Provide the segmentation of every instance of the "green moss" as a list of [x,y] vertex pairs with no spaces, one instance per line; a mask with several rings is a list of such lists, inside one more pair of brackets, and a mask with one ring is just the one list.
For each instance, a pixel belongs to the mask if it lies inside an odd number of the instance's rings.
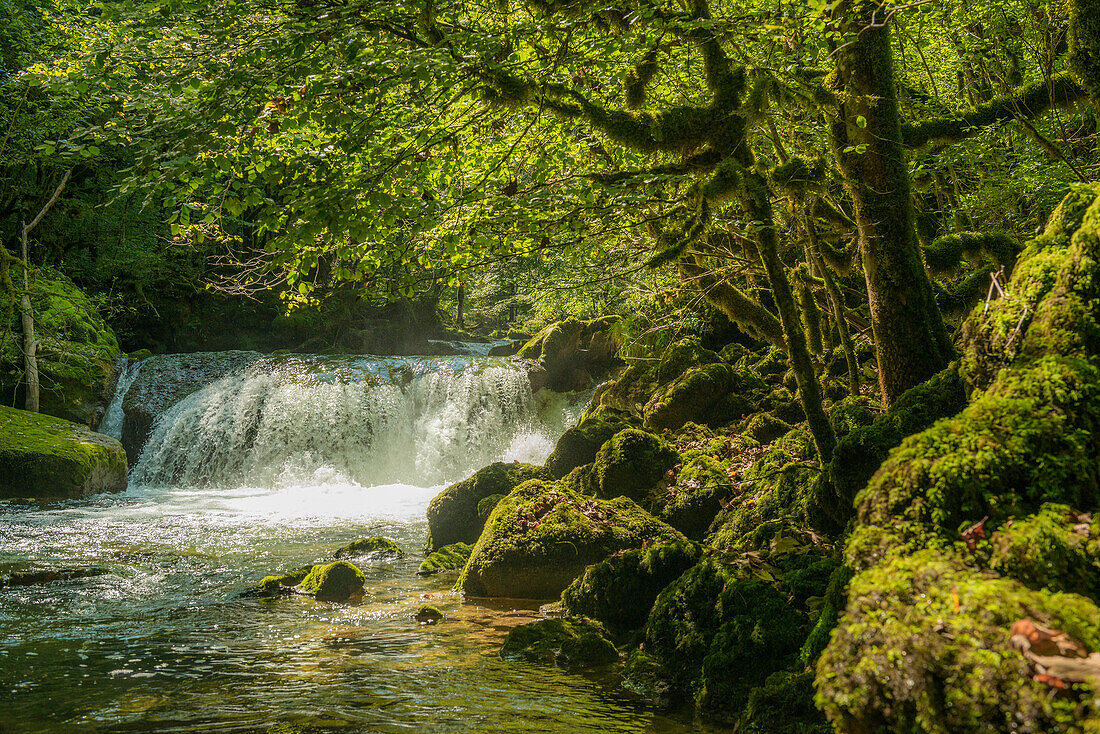
[[434,624],[444,618],[443,613],[437,607],[427,604],[421,604],[417,609],[414,616],[417,622],[421,624]]
[[656,377],[658,382],[663,384],[678,378],[691,368],[702,365],[711,364],[722,361],[718,354],[702,347],[698,339],[694,338],[688,338],[673,343],[662,352],[660,361],[656,370]]
[[395,541],[385,538],[376,536],[371,538],[356,540],[341,547],[334,552],[333,557],[337,559],[369,555],[376,556],[403,557],[405,553]]
[[1018,580],[1032,588],[1078,593],[1096,600],[1100,599],[1100,527],[1065,505],[1048,503],[1041,506],[1036,515],[1006,523],[992,534],[990,568],[1002,575]]
[[635,429],[626,429],[615,434],[597,452],[593,465],[591,479],[596,496],[606,500],[621,496],[629,497],[643,506],[648,507],[652,504],[654,492],[663,484],[667,473],[680,461],[680,456],[662,440],[647,432]]
[[1100,610],[1091,601],[1076,595],[1032,590],[1013,580],[985,576],[951,556],[931,549],[908,555],[892,556],[851,580],[848,607],[816,669],[817,702],[835,725],[846,731],[1079,731],[1080,719],[1073,701],[1051,696],[1047,685],[1034,681],[1023,656],[1011,647],[1008,629],[1022,616],[1065,632],[1079,640],[1090,650],[1100,649]]
[[479,503],[486,498],[495,495],[505,495],[521,483],[544,475],[543,468],[527,464],[498,462],[481,469],[470,478],[446,488],[431,501],[427,510],[429,528],[428,549],[435,550],[454,543],[475,543],[480,535],[485,521],[479,514]]
[[692,368],[673,382],[655,392],[644,408],[645,426],[656,430],[677,429],[689,422],[718,426],[737,420],[753,409],[752,394],[761,387],[759,380],[750,373],[740,372],[721,362]]
[[1095,0],[1071,0],[1069,7],[1070,16],[1068,45],[1069,47],[1068,66],[1075,78],[1087,92],[1096,107],[1100,111],[1100,4]]
[[584,573],[563,591],[562,600],[571,614],[593,617],[619,629],[636,629],[644,624],[656,597],[664,588],[697,562],[701,552],[697,544],[685,542],[652,545],[616,554],[587,568]]
[[[933,274],[944,275],[953,271],[965,260],[975,264],[980,261],[1006,267],[1006,271],[1011,272],[1020,248],[1013,238],[1002,232],[987,233],[966,231],[953,233],[939,237],[923,249],[926,265]],[[986,279],[990,268],[986,267]]]
[[835,568],[830,576],[821,607],[814,625],[802,646],[799,658],[802,665],[812,667],[826,647],[844,609],[848,598],[848,585],[854,575],[852,569],[843,565]]
[[292,594],[291,587],[297,586],[307,577],[314,567],[312,564],[297,569],[289,573],[266,576],[254,587],[245,592],[244,596],[274,597]]
[[645,628],[646,649],[669,675],[673,686],[686,693],[694,693],[698,707],[708,718],[734,719],[747,702],[751,689],[763,683],[770,673],[789,667],[795,661],[805,634],[806,617],[793,608],[786,595],[773,585],[753,576],[747,577],[737,570],[714,559],[705,559],[666,588],[657,598]]
[[342,602],[362,593],[364,587],[365,577],[357,567],[345,561],[336,561],[328,564],[320,564],[313,567],[298,586],[301,591],[313,594],[319,601]]
[[791,430],[791,425],[769,413],[755,413],[743,425],[741,433],[761,444],[768,444],[786,434]]
[[805,671],[785,671],[770,674],[762,686],[752,689],[743,712],[737,720],[736,731],[741,734],[830,734],[834,731],[814,702],[813,673]]
[[420,565],[417,574],[423,576],[430,575],[444,571],[462,569],[472,552],[472,546],[464,543],[456,543],[445,546],[429,554]]
[[458,582],[460,589],[473,596],[532,598],[554,598],[589,566],[618,551],[642,546],[647,542],[672,542],[685,539],[681,534],[650,515],[627,497],[607,501],[586,497],[559,483],[533,480],[518,487],[495,508]]
[[614,645],[608,640],[606,630],[598,622],[580,617],[541,620],[518,626],[510,631],[500,650],[501,658],[511,661],[523,660],[531,662],[556,665],[568,669],[590,668],[615,663],[618,659],[618,653]]
[[641,649],[634,649],[627,657],[622,674],[622,684],[624,688],[645,699],[656,708],[662,709],[669,708],[675,703],[680,703],[684,697],[683,693],[677,690],[671,682],[671,677],[656,658]]
[[[43,413],[71,420],[86,426],[94,424],[98,408],[104,404],[107,385],[120,352],[116,337],[88,297],[64,275],[57,271],[48,268],[32,270],[31,300],[35,318],[35,334],[39,344],[37,357],[41,383],[40,408]],[[0,346],[0,389],[9,401],[15,396],[22,400],[21,380],[23,361],[19,337],[7,338]],[[16,309],[10,329],[12,336],[21,333]]]
[[59,418],[0,406],[0,498],[33,498],[56,499],[82,497],[99,492],[125,490],[127,482],[127,466],[126,455],[118,441]]
[[725,452],[726,443],[722,440],[719,447],[708,445],[694,455],[690,460],[686,459],[683,467],[667,490],[659,515],[661,519],[694,540],[702,539],[732,493],[732,482],[729,472],[729,465],[715,457]]
[[657,388],[656,370],[651,368],[645,363],[629,365],[617,379],[601,391],[594,398],[598,405],[634,416],[641,417],[646,403]]
[[602,409],[594,413],[587,415],[575,426],[565,431],[545,463],[546,471],[551,478],[561,478],[577,467],[592,463],[601,447],[618,432],[631,427],[626,418],[608,409]]
[[504,494],[494,494],[479,500],[477,507],[477,516],[484,522],[498,503],[502,499],[507,495]]
[[[848,396],[833,404],[829,411],[829,417],[839,440],[859,429],[872,425],[883,412],[873,400],[866,396]],[[841,369],[846,369],[842,360]]]

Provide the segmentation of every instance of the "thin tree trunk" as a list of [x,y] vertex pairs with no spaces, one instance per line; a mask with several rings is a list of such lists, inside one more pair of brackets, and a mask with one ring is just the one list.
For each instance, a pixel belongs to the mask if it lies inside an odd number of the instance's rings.
[[456,301],[457,301],[456,310],[456,325],[459,330],[464,330],[464,313],[465,287],[464,282],[458,285]]
[[954,350],[936,304],[917,241],[906,158],[902,144],[900,116],[897,103],[889,32],[882,9],[875,4],[860,4],[856,10],[846,3],[837,12],[841,33],[840,46],[835,50],[837,91],[842,100],[839,119],[830,125],[830,140],[846,186],[852,196],[866,281],[883,399],[887,407],[906,390],[925,381],[948,365]]
[[20,301],[21,322],[23,334],[24,371],[25,387],[25,411],[39,413],[40,397],[40,385],[36,355],[37,345],[34,332],[34,324],[32,307],[29,295],[30,289],[29,278],[27,229],[26,224],[22,222],[22,251],[24,278],[24,286]]
[[809,246],[808,252],[815,269],[819,271],[823,280],[844,356],[847,364],[850,394],[858,397],[860,389],[859,367],[849,329],[842,295],[831,272],[821,255],[815,226],[812,218],[808,213],[805,219]]

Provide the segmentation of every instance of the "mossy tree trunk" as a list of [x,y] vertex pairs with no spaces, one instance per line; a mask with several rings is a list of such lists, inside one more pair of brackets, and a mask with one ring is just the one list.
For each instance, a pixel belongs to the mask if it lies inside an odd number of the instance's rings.
[[878,5],[857,0],[842,3],[834,13],[842,37],[834,53],[836,68],[832,83],[841,101],[839,117],[830,124],[830,141],[847,188],[853,199],[869,301],[883,401],[888,405],[909,388],[923,382],[947,366],[953,350],[922,261],[918,242],[894,79],[889,28]]
[[35,413],[39,412],[40,399],[40,383],[37,362],[37,344],[34,331],[34,325],[32,305],[29,297],[30,287],[29,278],[27,228],[25,222],[22,227],[22,256],[24,265],[23,292],[20,299],[20,311],[23,336],[24,372],[25,390],[25,410]]

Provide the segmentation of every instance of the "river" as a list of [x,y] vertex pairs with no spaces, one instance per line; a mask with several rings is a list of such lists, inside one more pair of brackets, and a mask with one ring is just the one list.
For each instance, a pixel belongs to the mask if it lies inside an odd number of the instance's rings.
[[[424,509],[442,488],[494,460],[542,462],[583,406],[583,396],[532,395],[524,370],[506,360],[474,356],[455,358],[266,357],[189,395],[159,416],[124,493],[40,507],[0,503],[0,573],[57,568],[97,569],[100,575],[39,585],[0,588],[0,733],[14,732],[519,732],[699,732],[693,723],[653,713],[619,685],[614,673],[580,675],[498,659],[497,650],[509,627],[538,617],[537,603],[466,600],[451,591],[454,575],[416,576],[427,533]],[[361,564],[367,579],[364,600],[355,605],[324,604],[306,597],[262,599],[240,595],[266,574],[324,560],[347,541],[375,535],[389,536],[407,550],[406,558]],[[428,600],[447,615],[438,625],[420,626],[412,617],[416,607]],[[121,417],[114,414],[108,429],[121,431]],[[119,386],[128,389],[136,369]]]

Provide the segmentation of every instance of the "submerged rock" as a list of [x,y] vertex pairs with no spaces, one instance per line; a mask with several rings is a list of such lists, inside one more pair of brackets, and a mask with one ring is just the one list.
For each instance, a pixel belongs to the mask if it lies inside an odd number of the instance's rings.
[[299,591],[314,595],[319,601],[342,602],[363,593],[365,577],[356,566],[345,561],[337,561],[332,563],[314,566],[298,586]]
[[127,465],[126,456],[119,441],[62,419],[0,406],[0,498],[29,498],[52,499],[77,498],[101,492],[121,492],[127,487]]
[[397,543],[392,540],[378,536],[357,540],[347,544],[336,550],[332,556],[336,559],[365,556],[399,558],[404,556],[404,552]]
[[617,662],[618,653],[614,645],[608,640],[606,630],[597,622],[585,618],[572,617],[568,618],[541,620],[517,626],[510,631],[500,650],[501,659],[512,661],[522,660],[530,662],[556,665],[568,669],[578,669],[589,668]]
[[453,543],[429,554],[420,565],[417,574],[421,576],[426,576],[449,570],[457,570],[462,568],[465,564],[472,552],[472,546],[464,543]]
[[444,615],[437,607],[427,604],[421,604],[417,609],[414,616],[417,622],[421,624],[433,624],[443,619]]
[[588,566],[618,551],[641,546],[647,542],[672,542],[685,540],[681,534],[648,513],[631,500],[623,497],[608,501],[586,497],[560,483],[534,480],[519,486],[498,505],[478,542],[458,582],[460,589],[473,596],[528,598],[554,598]]
[[15,572],[4,576],[0,576],[0,588],[9,587],[19,587],[43,585],[60,581],[67,581],[101,576],[110,573],[109,569],[100,567],[93,567],[89,568],[68,568],[32,571]]
[[431,501],[427,510],[429,528],[428,549],[433,551],[454,543],[475,543],[481,533],[486,519],[479,515],[479,502],[493,495],[506,495],[515,487],[524,482],[545,475],[542,467],[515,462],[511,463],[498,462],[481,469],[469,478],[445,489]]

